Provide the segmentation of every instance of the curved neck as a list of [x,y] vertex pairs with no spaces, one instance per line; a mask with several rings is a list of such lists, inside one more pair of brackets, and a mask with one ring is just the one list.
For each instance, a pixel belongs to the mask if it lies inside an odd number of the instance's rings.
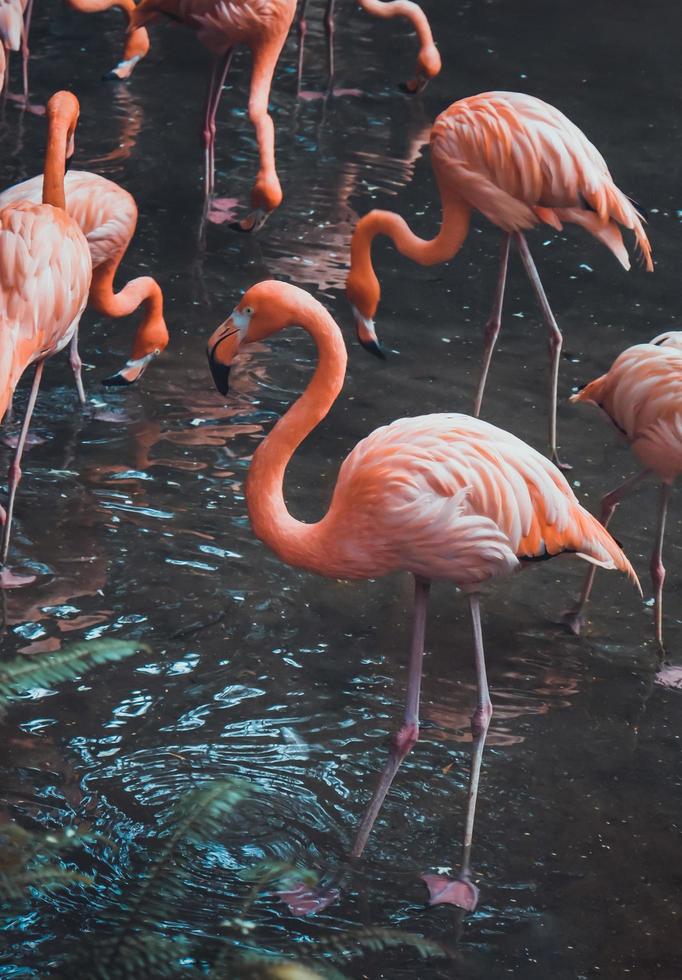
[[468,233],[471,213],[470,206],[447,189],[441,187],[442,211],[442,222],[437,235],[431,240],[422,239],[412,232],[404,219],[395,213],[377,210],[369,213],[358,222],[351,241],[351,270],[346,288],[351,302],[365,316],[374,317],[380,297],[380,286],[373,267],[371,255],[372,242],[377,235],[383,234],[390,238],[399,252],[408,258],[422,265],[432,265],[446,261],[454,257],[460,249]]
[[103,263],[94,270],[90,290],[90,303],[99,312],[108,317],[117,318],[129,315],[144,304],[144,317],[137,330],[134,343],[132,357],[136,358],[146,355],[152,349],[157,348],[164,349],[168,341],[168,333],[163,314],[163,294],[158,284],[153,278],[146,276],[129,281],[118,293],[114,292],[114,278],[122,255]]
[[312,336],[318,349],[318,362],[313,378],[303,394],[279,421],[254,454],[246,485],[246,492],[249,515],[255,534],[285,562],[295,566],[316,569],[315,554],[320,548],[320,541],[312,541],[314,528],[318,525],[299,522],[289,514],[284,498],[283,483],[287,465],[300,444],[327,414],[341,390],[345,376],[347,353],[339,328],[330,315],[321,307],[306,306],[304,312],[294,320]]
[[432,32],[427,18],[421,7],[410,0],[358,0],[359,5],[373,16],[384,19],[389,19],[395,17],[403,17],[411,22],[417,34],[422,47],[430,46],[433,42]]

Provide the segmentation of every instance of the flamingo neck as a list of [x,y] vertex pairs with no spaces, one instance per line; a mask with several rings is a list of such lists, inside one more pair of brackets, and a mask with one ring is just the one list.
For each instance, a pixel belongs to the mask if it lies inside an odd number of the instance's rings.
[[346,349],[338,325],[324,309],[306,305],[304,312],[293,321],[303,327],[314,339],[318,352],[318,363],[312,379],[304,393],[278,422],[254,454],[246,485],[246,494],[250,519],[255,534],[287,564],[316,571],[323,568],[325,553],[319,532],[320,524],[307,524],[294,519],[288,511],[284,498],[283,485],[286,468],[297,448],[330,410],[343,385],[347,360]]
[[347,293],[352,304],[365,316],[371,318],[375,316],[380,298],[380,286],[373,267],[371,255],[372,244],[375,237],[382,234],[390,238],[400,253],[421,265],[432,265],[449,260],[459,251],[468,233],[471,211],[470,206],[446,188],[441,188],[442,210],[442,222],[437,235],[431,240],[422,239],[413,233],[403,218],[392,212],[376,210],[369,213],[358,222],[351,241],[351,270],[347,285]]
[[67,122],[62,117],[55,117],[50,120],[44,168],[43,191],[43,203],[51,205],[62,210],[66,210],[64,183],[68,134]]
[[428,19],[422,8],[416,3],[411,0],[358,0],[359,5],[369,13],[377,18],[388,19],[395,17],[403,17],[411,23],[419,39],[420,49],[426,62],[425,66],[431,68],[431,61],[436,62],[428,74],[437,74],[440,69],[440,59],[435,50],[432,33]]

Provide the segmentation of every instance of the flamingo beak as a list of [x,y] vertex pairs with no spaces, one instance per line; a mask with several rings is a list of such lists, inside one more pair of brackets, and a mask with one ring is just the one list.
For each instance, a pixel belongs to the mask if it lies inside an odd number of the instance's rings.
[[103,379],[102,383],[107,386],[125,386],[130,385],[139,380],[148,365],[154,358],[158,356],[159,351],[154,351],[140,358],[129,360],[120,371],[109,377]]
[[376,333],[373,319],[366,317],[353,305],[353,311],[356,323],[356,327],[358,340],[361,345],[366,350],[382,360],[386,359],[385,351],[379,342]]
[[231,315],[214,333],[209,340],[207,351],[210,370],[217,390],[225,397],[229,391],[229,379],[232,362],[237,353],[241,339],[241,334]]

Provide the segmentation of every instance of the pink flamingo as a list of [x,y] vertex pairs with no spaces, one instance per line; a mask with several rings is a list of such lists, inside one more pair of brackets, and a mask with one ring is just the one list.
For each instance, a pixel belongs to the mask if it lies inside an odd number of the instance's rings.
[[4,524],[0,561],[0,587],[9,587],[26,583],[33,578],[13,575],[6,566],[16,492],[21,476],[20,462],[46,359],[64,348],[69,342],[76,343],[79,320],[86,305],[92,272],[92,263],[87,242],[78,224],[65,210],[64,177],[67,156],[71,156],[79,110],[78,100],[70,92],[57,92],[47,105],[48,137],[44,171],[42,203],[19,201],[0,210],[0,332],[0,422],[4,416],[20,378],[30,364],[35,364],[35,372],[27,407],[14,457],[9,470],[7,512],[2,514]]
[[[0,0],[0,42],[3,48],[3,57],[9,70],[10,52],[22,52],[22,69],[23,95],[17,99],[25,105],[28,103],[29,88],[28,77],[29,50],[28,41],[32,12],[33,0]],[[8,78],[4,81],[7,85]]]
[[381,289],[372,265],[371,252],[372,241],[379,233],[390,237],[401,254],[425,266],[448,261],[458,253],[467,237],[472,209],[477,209],[504,232],[502,255],[493,308],[485,330],[483,365],[473,411],[478,417],[495,342],[499,334],[511,237],[515,241],[548,330],[550,358],[550,397],[549,442],[551,458],[559,465],[556,432],[556,411],[559,362],[563,339],[528,247],[524,232],[542,222],[561,231],[563,222],[577,223],[605,244],[627,270],[630,266],[618,224],[633,231],[649,272],[653,270],[650,247],[640,216],[629,199],[617,188],[600,153],[567,117],[550,105],[534,97],[512,92],[489,92],[455,102],[437,118],[431,133],[432,162],[442,202],[443,216],[439,233],[429,241],[417,237],[402,218],[391,212],[373,210],[358,222],[351,244],[351,267],[346,291],[354,310],[360,343],[371,352],[381,355],[374,324]]
[[[672,484],[682,471],[682,332],[670,331],[647,343],[627,348],[614,362],[609,370],[570,398],[572,402],[587,402],[597,405],[628,443],[644,469],[604,496],[601,503],[601,521],[607,527],[618,505],[645,477],[654,474],[661,482],[657,527],[650,568],[655,598],[655,629],[657,645],[663,651],[663,613],[662,594],[666,571],[661,560],[667,512]],[[582,611],[590,596],[595,574],[590,570],[577,605],[564,620],[577,635],[583,623]]]
[[[405,92],[416,93],[423,91],[429,81],[440,73],[442,66],[440,55],[435,45],[428,19],[420,6],[410,0],[357,0],[360,6],[370,14],[382,19],[402,17],[411,22],[417,34],[420,46],[414,77],[404,84]],[[333,89],[334,69],[334,21],[336,0],[327,0],[325,15],[325,26],[327,34],[329,77],[329,90]],[[298,86],[300,91],[303,66],[305,37],[307,32],[306,10],[309,0],[302,0],[298,18],[299,41],[298,64]]]
[[[148,33],[145,28],[140,28],[127,34],[122,59],[104,78],[126,80],[130,77],[138,62],[146,56],[150,47]],[[131,14],[135,9],[135,0],[67,0],[68,5],[73,9],[83,13],[99,13],[115,7],[121,8],[129,24]]]
[[283,196],[275,165],[274,124],[268,112],[268,101],[274,71],[295,14],[296,0],[143,0],[130,16],[129,32],[163,15],[192,27],[213,56],[213,62],[205,107],[202,135],[205,153],[205,190],[207,197],[214,192],[216,115],[220,98],[235,47],[243,43],[252,50],[253,64],[248,107],[249,117],[255,129],[259,152],[260,166],[251,195],[252,212],[237,225],[243,231],[257,231],[269,216],[281,203]]
[[467,591],[472,616],[478,696],[472,719],[473,753],[460,878],[454,881],[439,875],[424,876],[433,904],[447,902],[472,909],[478,893],[470,880],[470,853],[482,755],[492,709],[487,683],[480,615],[480,590],[485,582],[518,569],[523,563],[569,552],[606,568],[619,568],[638,581],[625,555],[603,526],[581,506],[560,471],[536,451],[512,435],[486,422],[463,415],[439,414],[401,419],[377,430],[359,443],[342,464],[328,511],[316,524],[302,523],[289,514],[284,500],[283,483],[286,468],[298,446],[327,414],[343,386],[347,357],[340,329],[325,308],[304,290],[282,282],[267,281],[250,288],[229,318],[213,334],[208,343],[208,358],[216,386],[223,395],[228,391],[231,365],[241,347],[296,324],[306,330],[316,343],[319,361],[310,385],[254,452],[246,486],[249,515],[255,534],[287,564],[339,579],[372,579],[396,571],[411,572],[415,579],[415,609],[405,714],[368,809],[358,830],[350,855],[360,857],[398,767],[419,737],[418,715],[428,592],[432,579],[444,579]]
[[[138,380],[146,368],[168,345],[168,332],[163,314],[163,294],[155,279],[145,276],[130,281],[118,293],[114,292],[113,283],[117,270],[135,232],[138,214],[137,206],[132,195],[115,183],[97,174],[83,171],[68,171],[64,181],[67,211],[81,228],[90,248],[93,270],[88,304],[101,315],[117,318],[129,315],[141,305],[145,307],[145,315],[135,334],[132,356],[122,369],[103,383],[111,385],[126,385]],[[7,189],[0,196],[0,208],[22,200],[38,203],[42,197],[43,176],[39,175]],[[81,403],[86,402],[81,377],[81,362],[76,342],[71,347],[70,358]]]

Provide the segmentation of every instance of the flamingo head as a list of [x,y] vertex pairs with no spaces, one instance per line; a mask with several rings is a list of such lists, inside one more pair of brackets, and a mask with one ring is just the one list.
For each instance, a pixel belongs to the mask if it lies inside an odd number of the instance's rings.
[[282,329],[299,324],[303,321],[311,304],[317,302],[303,290],[288,283],[272,280],[266,280],[255,285],[246,292],[233,312],[212,334],[207,345],[207,354],[210,368],[216,387],[221,394],[228,395],[230,370],[241,345],[261,341]]
[[415,77],[407,82],[402,87],[404,91],[410,94],[418,94],[424,90],[429,81],[440,73],[442,67],[442,63],[440,55],[434,43],[432,42],[423,47],[418,56],[416,66]]
[[366,270],[366,274],[360,274],[358,269],[352,266],[346,285],[346,294],[351,304],[356,326],[356,331],[359,343],[368,351],[381,359],[385,359],[386,355],[377,337],[374,320],[380,297],[380,289],[378,281],[372,269]]
[[79,117],[80,109],[79,101],[73,93],[66,91],[57,91],[49,100],[46,107],[46,114],[49,130],[65,132],[65,157],[67,162],[72,156],[75,150],[75,133]]
[[126,386],[134,383],[139,380],[149,364],[161,354],[168,344],[169,336],[167,327],[162,312],[153,311],[139,327],[134,341],[132,355],[121,370],[109,377],[104,379],[102,383],[108,386]]

